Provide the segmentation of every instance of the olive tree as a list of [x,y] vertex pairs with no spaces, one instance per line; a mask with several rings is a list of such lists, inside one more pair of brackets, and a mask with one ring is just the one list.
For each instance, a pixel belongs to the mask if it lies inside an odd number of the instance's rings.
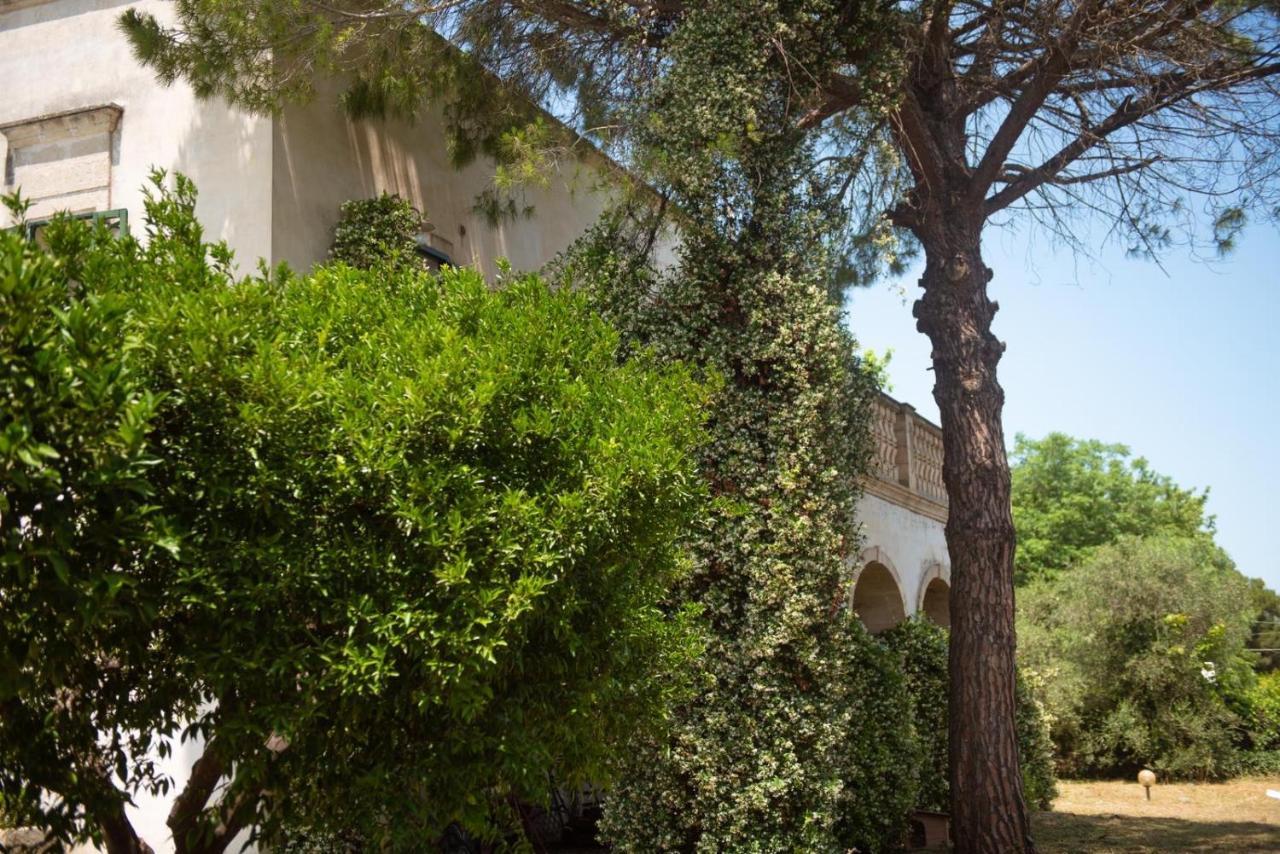
[[1052,732],[1061,765],[1070,774],[1130,774],[1147,765],[1170,776],[1198,779],[1221,779],[1239,771],[1239,750],[1245,746],[1241,702],[1253,684],[1252,659],[1246,648],[1252,615],[1245,581],[1222,551],[1206,539],[1163,535],[1141,539],[1129,535],[1094,550],[1083,562],[1055,580],[1041,580],[1020,591],[1020,658],[1043,677],[1041,687],[1053,723]]

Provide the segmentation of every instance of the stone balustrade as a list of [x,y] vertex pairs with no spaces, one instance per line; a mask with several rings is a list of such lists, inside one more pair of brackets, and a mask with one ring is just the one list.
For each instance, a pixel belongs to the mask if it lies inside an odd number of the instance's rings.
[[948,498],[942,477],[943,453],[941,429],[917,414],[912,406],[895,400],[881,393],[873,404],[871,431],[874,442],[870,476],[864,484],[867,492],[940,521],[946,521]]

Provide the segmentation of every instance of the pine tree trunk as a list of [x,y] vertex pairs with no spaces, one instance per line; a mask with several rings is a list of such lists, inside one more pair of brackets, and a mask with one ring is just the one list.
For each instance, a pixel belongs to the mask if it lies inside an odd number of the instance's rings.
[[1013,570],[1015,539],[1010,502],[1010,478],[1002,426],[1003,392],[997,381],[997,365],[1004,348],[990,330],[997,305],[987,298],[986,286],[991,275],[980,257],[981,218],[976,212],[950,211],[922,236],[927,266],[920,283],[925,293],[914,307],[919,329],[931,338],[935,376],[934,396],[940,411],[944,446],[944,479],[951,504],[945,533],[952,565],[949,728],[952,834],[956,851],[962,854],[1016,854],[1034,851],[1019,770],[1015,721],[1015,648]]

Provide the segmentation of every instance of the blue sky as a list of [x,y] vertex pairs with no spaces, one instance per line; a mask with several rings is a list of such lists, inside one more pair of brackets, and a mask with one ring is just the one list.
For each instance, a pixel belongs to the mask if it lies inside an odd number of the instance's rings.
[[[1052,431],[1124,444],[1183,486],[1210,487],[1209,511],[1217,515],[1218,540],[1246,575],[1264,578],[1270,587],[1280,590],[1280,339],[1280,235],[1271,225],[1247,229],[1234,253],[1224,260],[1200,260],[1184,250],[1172,250],[1162,260],[1164,271],[1153,262],[1127,259],[1121,248],[1102,249],[1093,262],[1008,229],[988,228],[983,250],[994,273],[991,289],[1000,306],[994,331],[1008,346],[999,371],[1006,394],[1005,427],[1010,445],[1017,431],[1038,437]],[[936,422],[927,340],[915,330],[910,307],[917,293],[918,267],[905,276],[850,294],[847,320],[864,348],[895,351],[888,371],[894,395]]]

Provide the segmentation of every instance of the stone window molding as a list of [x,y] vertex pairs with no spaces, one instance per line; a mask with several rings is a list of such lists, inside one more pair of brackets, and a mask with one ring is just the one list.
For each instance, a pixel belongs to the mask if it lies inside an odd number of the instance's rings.
[[0,0],[0,15],[9,12],[53,2],[55,0]]
[[0,131],[8,143],[5,164],[5,191],[17,189],[33,204],[28,216],[32,218],[45,217],[61,209],[76,213],[105,210],[111,208],[111,177],[115,135],[123,110],[116,103],[57,113],[2,125]]

